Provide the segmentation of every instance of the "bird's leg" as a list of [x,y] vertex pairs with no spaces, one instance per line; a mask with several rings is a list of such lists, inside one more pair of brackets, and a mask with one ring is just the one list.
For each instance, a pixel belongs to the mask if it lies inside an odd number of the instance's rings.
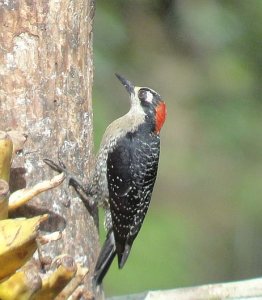
[[64,163],[58,157],[59,163],[60,164],[58,164],[53,161],[49,159],[46,158],[42,160],[50,167],[57,172],[61,173],[64,172],[68,179],[68,184],[72,186],[75,190],[86,207],[91,215],[93,215],[94,208],[95,204],[94,203],[91,199],[92,199],[92,195],[88,192],[88,189],[85,189],[82,182],[79,181],[74,174],[67,170],[67,169]]

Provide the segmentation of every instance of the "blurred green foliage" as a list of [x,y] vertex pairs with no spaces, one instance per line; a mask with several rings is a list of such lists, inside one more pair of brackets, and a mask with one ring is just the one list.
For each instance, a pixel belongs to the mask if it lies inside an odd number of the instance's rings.
[[118,271],[115,263],[105,280],[106,294],[127,294],[150,289],[160,289],[261,276],[262,264],[262,110],[262,50],[262,0],[200,0],[132,0],[99,0],[97,4],[94,32],[94,51],[95,73],[93,100],[94,116],[95,142],[97,149],[106,125],[128,111],[128,96],[113,74],[119,72],[138,85],[149,86],[160,92],[168,105],[168,119],[162,131],[162,146],[158,177],[150,209],[141,231],[135,242],[129,259],[124,269]]

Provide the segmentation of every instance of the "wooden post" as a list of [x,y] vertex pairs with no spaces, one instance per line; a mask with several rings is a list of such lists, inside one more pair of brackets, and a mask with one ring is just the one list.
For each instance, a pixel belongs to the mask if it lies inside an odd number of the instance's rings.
[[[0,0],[0,130],[12,129],[26,131],[28,138],[23,154],[14,162],[10,185],[11,189],[32,185],[54,173],[43,163],[42,158],[49,158],[57,160],[58,151],[61,158],[68,168],[77,174],[81,180],[86,180],[93,156],[92,125],[92,103],[91,98],[93,75],[92,37],[94,10],[94,0],[45,0],[16,0],[8,1]],[[45,212],[53,213],[49,223],[49,229],[54,230],[63,229],[63,236],[61,240],[50,244],[44,248],[44,253],[53,257],[62,253],[70,254],[79,262],[90,269],[89,276],[86,281],[86,287],[90,289],[90,279],[99,248],[96,220],[89,214],[73,190],[65,182],[62,187],[55,189],[36,199],[21,212],[26,215],[34,215]]]

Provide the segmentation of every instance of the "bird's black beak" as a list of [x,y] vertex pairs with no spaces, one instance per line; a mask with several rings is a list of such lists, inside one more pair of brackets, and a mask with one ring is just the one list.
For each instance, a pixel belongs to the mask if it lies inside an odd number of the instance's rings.
[[134,85],[129,81],[120,75],[116,73],[115,76],[116,74],[116,76],[125,87],[129,94],[132,95],[130,94],[134,93]]

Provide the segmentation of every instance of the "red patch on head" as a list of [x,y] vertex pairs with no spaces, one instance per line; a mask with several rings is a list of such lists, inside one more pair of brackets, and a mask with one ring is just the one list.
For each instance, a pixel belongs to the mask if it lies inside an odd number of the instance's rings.
[[159,133],[165,121],[167,113],[166,106],[164,102],[161,102],[161,103],[157,105],[156,110],[156,126],[155,130],[158,134]]

